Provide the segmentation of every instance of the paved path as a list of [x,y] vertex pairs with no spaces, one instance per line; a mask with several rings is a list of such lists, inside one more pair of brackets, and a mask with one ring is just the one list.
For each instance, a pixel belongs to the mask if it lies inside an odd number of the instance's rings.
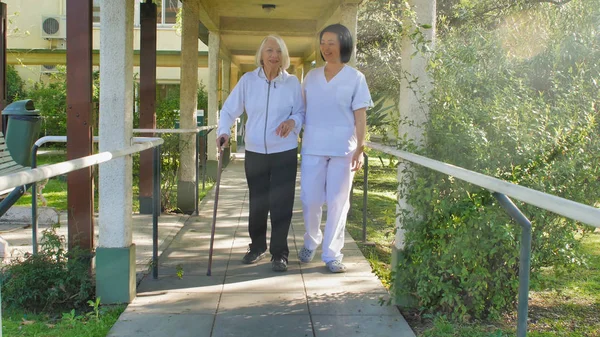
[[[210,194],[202,201],[200,216],[190,217],[162,255],[159,264],[159,277],[156,281],[148,274],[138,286],[138,295],[121,316],[107,336],[181,337],[254,336],[300,337],[351,336],[415,336],[395,306],[380,305],[380,300],[389,298],[386,290],[374,274],[352,238],[347,234],[344,263],[349,267],[346,274],[330,274],[319,259],[320,250],[312,264],[300,264],[296,253],[303,243],[303,227],[299,189],[297,188],[293,222],[289,237],[290,252],[289,271],[282,273],[272,272],[269,257],[254,265],[245,265],[240,262],[250,241],[247,231],[248,197],[242,158],[230,163],[222,176],[212,272],[212,276],[206,276],[214,195]],[[178,278],[177,271],[183,271],[183,278]]]

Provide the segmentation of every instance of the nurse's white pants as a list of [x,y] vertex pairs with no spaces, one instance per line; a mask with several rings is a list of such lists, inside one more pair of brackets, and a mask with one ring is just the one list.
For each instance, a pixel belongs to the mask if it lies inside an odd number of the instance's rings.
[[[350,206],[349,199],[354,172],[350,171],[353,152],[343,157],[337,157],[306,155],[302,155],[301,168],[301,198],[306,232],[304,236],[304,244],[307,249],[314,250],[322,243],[322,260],[326,263],[333,260],[342,260],[341,250],[344,245],[344,236],[347,214]],[[327,217],[324,236],[320,228],[323,203],[327,203]]]

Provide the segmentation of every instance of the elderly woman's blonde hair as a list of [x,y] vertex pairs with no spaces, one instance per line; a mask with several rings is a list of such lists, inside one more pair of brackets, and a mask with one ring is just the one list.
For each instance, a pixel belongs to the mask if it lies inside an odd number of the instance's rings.
[[282,38],[276,35],[267,35],[262,41],[260,45],[255,56],[255,62],[258,68],[263,66],[261,58],[263,49],[265,44],[267,40],[271,39],[277,42],[281,51],[281,58],[282,56],[281,62],[283,70],[289,69],[290,64],[290,60],[288,50],[286,45]]

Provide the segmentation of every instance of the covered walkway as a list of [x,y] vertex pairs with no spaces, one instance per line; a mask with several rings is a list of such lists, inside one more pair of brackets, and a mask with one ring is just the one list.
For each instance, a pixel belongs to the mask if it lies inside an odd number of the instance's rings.
[[[288,241],[290,246],[289,271],[282,273],[273,272],[268,257],[253,266],[240,263],[250,241],[247,231],[248,195],[244,173],[243,159],[236,158],[222,174],[212,276],[206,276],[214,195],[210,194],[203,200],[199,216],[189,218],[185,225],[162,254],[159,261],[159,277],[156,281],[148,274],[137,287],[137,295],[109,333],[109,337],[126,336],[284,336],[288,337],[323,336],[415,336],[396,306],[380,305],[381,300],[387,300],[389,296],[352,238],[347,233],[344,260],[349,270],[344,274],[330,274],[317,256],[311,264],[300,264],[296,253],[303,243],[303,225],[298,183],[293,221]],[[181,279],[176,275],[183,272]]]

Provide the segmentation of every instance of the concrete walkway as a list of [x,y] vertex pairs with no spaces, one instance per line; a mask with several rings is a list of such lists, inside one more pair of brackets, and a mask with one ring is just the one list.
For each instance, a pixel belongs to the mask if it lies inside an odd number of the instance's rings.
[[[153,337],[282,336],[286,337],[365,336],[415,336],[396,307],[379,304],[390,296],[374,274],[352,238],[347,233],[344,262],[349,270],[344,274],[330,274],[319,259],[320,250],[311,264],[300,264],[297,258],[298,249],[302,247],[304,233],[299,192],[297,187],[293,221],[289,237],[290,255],[289,270],[281,274],[271,271],[270,256],[253,266],[240,263],[250,241],[247,231],[248,195],[242,158],[230,163],[222,176],[212,270],[212,276],[206,276],[214,194],[210,194],[202,201],[200,215],[189,219],[160,257],[159,278],[155,281],[150,274],[144,277],[138,287],[138,295],[121,316],[108,335],[112,337],[138,336]],[[177,275],[178,271],[183,273],[181,280]]]

